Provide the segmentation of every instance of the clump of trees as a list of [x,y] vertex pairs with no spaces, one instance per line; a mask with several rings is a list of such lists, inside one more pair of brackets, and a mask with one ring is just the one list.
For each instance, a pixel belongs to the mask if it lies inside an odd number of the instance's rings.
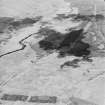
[[40,49],[41,47],[42,49],[47,51],[50,50],[57,50],[55,51],[59,52],[59,57],[63,57],[67,55],[83,56],[89,55],[90,53],[91,52],[87,49],[91,46],[89,44],[82,41],[83,37],[84,39],[83,34],[83,29],[79,29],[81,30],[74,30],[66,34],[62,34],[53,30],[53,31],[47,34],[49,35],[40,41],[39,42]]

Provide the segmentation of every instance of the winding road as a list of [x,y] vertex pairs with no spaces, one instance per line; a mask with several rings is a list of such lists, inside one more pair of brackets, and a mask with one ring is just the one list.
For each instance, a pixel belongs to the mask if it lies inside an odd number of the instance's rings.
[[23,41],[27,39],[33,35],[37,33],[32,33],[34,34],[31,34],[28,36],[19,41],[19,43],[22,47],[16,50],[8,52],[4,54],[0,55],[0,57],[2,57],[9,54],[19,51],[24,50],[26,46],[23,42]]
[[9,54],[17,52],[25,49],[27,45],[23,42],[32,36],[36,34],[38,34],[38,30],[40,26],[40,25],[41,24],[37,23],[35,24],[31,27],[30,27],[20,30],[21,31],[17,33],[17,36],[12,37],[9,41],[7,45],[2,48],[5,50],[5,53],[0,55],[0,58],[4,56],[9,55]]

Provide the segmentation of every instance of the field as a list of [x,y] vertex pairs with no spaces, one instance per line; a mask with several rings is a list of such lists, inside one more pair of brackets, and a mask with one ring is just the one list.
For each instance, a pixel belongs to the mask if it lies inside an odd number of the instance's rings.
[[[51,51],[47,52],[40,48],[38,42],[46,37],[54,34],[50,32],[52,31],[46,30],[40,36],[39,30],[46,26],[63,34],[59,34],[64,36],[66,32],[71,29],[77,29],[84,28],[88,22],[81,19],[78,21],[72,21],[71,18],[67,18],[59,20],[59,19],[53,17],[58,15],[54,14],[60,12],[56,10],[61,10],[61,8],[68,9],[65,1],[61,0],[18,0],[1,0],[0,3],[0,63],[0,104],[3,105],[105,105],[105,45],[105,18],[92,21],[92,24],[88,31],[85,35],[84,41],[92,45],[91,48],[92,53],[90,58],[85,58],[73,56],[58,57],[58,52],[54,50],[50,52]],[[100,14],[105,15],[105,2],[102,0],[96,0],[92,1],[86,0],[65,0],[71,3],[72,6],[79,8],[79,13],[84,16],[93,15],[95,12]],[[56,37],[53,36],[48,39],[52,38],[54,43]],[[37,15],[41,18],[36,19]],[[96,3],[96,12],[94,8]]]

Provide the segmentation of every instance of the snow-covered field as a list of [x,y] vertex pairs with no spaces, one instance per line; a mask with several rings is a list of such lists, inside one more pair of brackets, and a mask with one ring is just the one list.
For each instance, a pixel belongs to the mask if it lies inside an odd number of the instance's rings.
[[[35,105],[39,104],[43,105],[47,104],[48,105],[99,105],[105,105],[105,58],[103,57],[92,57],[93,62],[82,61],[82,60],[79,62],[79,66],[78,68],[68,67],[64,67],[62,70],[60,67],[63,63],[67,61],[71,61],[74,59],[82,59],[80,58],[72,56],[68,56],[63,58],[59,58],[57,57],[58,53],[56,52],[47,55],[47,53],[43,51],[37,46],[37,42],[43,38],[44,37],[37,38],[38,36],[37,32],[41,27],[41,22],[45,21],[46,22],[50,22],[49,26],[54,29],[60,32],[64,33],[68,27],[71,28],[77,27],[83,22],[81,21],[77,23],[73,23],[70,19],[68,20],[61,21],[53,20],[53,17],[55,17],[57,12],[58,14],[62,13],[69,14],[68,10],[71,11],[72,9],[71,5],[67,4],[74,1],[70,0],[65,0],[70,2],[66,2],[63,0],[8,0],[1,0],[0,3],[0,17],[14,17],[15,19],[19,19],[23,18],[28,17],[32,18],[40,15],[44,17],[43,18],[42,20],[36,23],[35,22],[32,26],[21,28],[23,29],[14,30],[15,32],[16,33],[12,32],[8,33],[11,34],[13,38],[8,39],[7,43],[2,45],[0,45],[0,75],[0,99],[4,95],[2,94],[7,94],[28,95],[29,97],[34,96],[56,96],[57,98],[57,102],[55,103],[34,103],[28,102],[29,100],[28,98],[26,102],[16,101],[0,100],[0,103],[2,105]],[[19,51],[2,56],[4,54],[15,50],[21,48],[20,41],[24,44],[26,45],[25,49]],[[78,8],[74,7],[74,13],[78,13]],[[103,6],[105,3],[101,0],[99,1],[103,3]],[[94,0],[92,3],[99,2]],[[81,2],[76,2],[77,3],[76,5]],[[1,32],[0,35],[2,34]]]

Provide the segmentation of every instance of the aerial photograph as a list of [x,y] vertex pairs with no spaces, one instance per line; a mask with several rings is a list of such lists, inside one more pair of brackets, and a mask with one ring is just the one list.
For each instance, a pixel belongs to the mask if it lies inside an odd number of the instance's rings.
[[105,105],[105,0],[0,0],[0,105]]

